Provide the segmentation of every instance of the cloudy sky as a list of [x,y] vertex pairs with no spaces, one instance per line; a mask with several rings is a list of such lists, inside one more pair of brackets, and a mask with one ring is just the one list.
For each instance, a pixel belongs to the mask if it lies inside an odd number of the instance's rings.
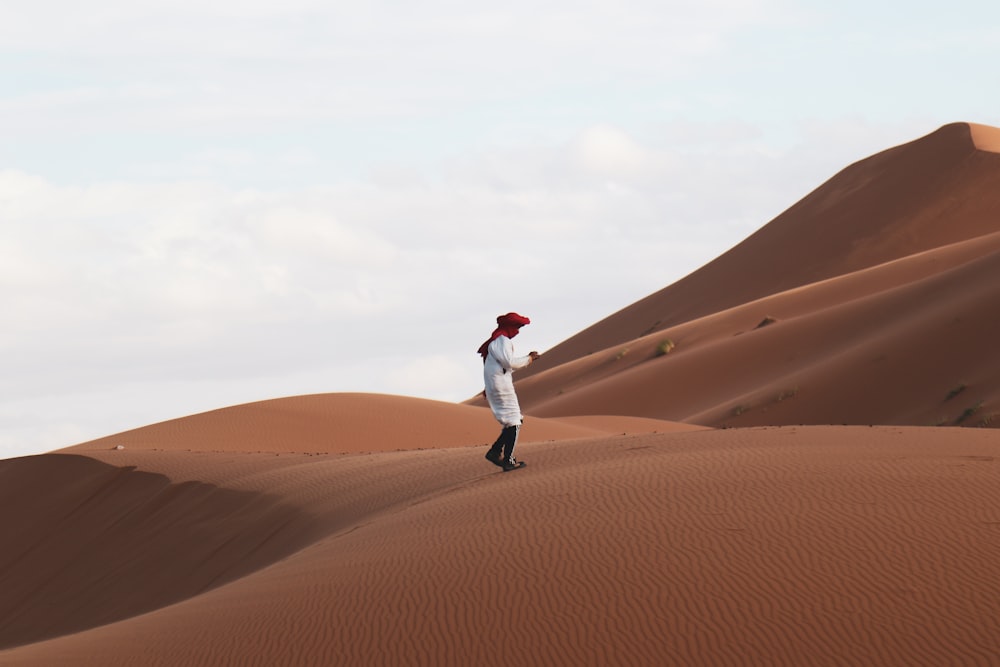
[[1000,5],[993,1],[883,3],[855,0],[616,0],[483,3],[453,0],[102,0],[88,4],[67,0],[0,1],[0,458],[45,451],[163,420],[255,400],[319,392],[364,391],[460,401],[479,391],[481,367],[475,351],[501,313],[514,309],[533,318],[518,346],[543,351],[607,315],[679,279],[743,239],[849,163],[957,120],[1000,125]]

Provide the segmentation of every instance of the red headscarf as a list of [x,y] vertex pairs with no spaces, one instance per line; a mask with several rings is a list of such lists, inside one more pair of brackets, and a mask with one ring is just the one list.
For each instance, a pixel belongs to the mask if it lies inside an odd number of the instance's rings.
[[481,356],[485,360],[488,354],[488,348],[491,342],[502,335],[511,338],[517,335],[521,327],[530,323],[530,319],[513,312],[496,317],[498,326],[493,332],[490,338],[481,345],[478,351]]

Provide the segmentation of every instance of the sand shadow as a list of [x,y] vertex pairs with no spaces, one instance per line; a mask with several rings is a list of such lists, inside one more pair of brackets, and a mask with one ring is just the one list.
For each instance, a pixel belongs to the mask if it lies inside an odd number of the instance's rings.
[[110,623],[172,604],[239,578],[287,556],[315,540],[319,534],[317,520],[301,510],[281,503],[277,497],[227,489],[200,482],[173,483],[163,475],[112,466],[83,456],[52,454],[0,461],[0,624],[0,649],[36,642]]

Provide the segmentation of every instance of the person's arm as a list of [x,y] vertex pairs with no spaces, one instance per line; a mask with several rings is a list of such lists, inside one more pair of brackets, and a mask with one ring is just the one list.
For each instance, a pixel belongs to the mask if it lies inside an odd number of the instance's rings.
[[500,354],[496,355],[498,361],[504,370],[508,372],[525,367],[540,356],[538,352],[533,351],[524,356],[515,356],[513,345],[509,338],[502,336],[496,340],[500,341],[499,350]]

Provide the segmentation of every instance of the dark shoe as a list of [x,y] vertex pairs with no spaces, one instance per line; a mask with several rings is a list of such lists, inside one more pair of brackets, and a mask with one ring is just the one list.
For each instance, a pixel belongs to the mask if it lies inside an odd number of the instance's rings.
[[499,465],[502,465],[504,472],[509,471],[524,467],[526,463],[517,461],[512,457],[509,459],[504,461]]
[[491,450],[486,453],[485,458],[490,462],[498,466],[503,466],[502,452],[495,452]]

